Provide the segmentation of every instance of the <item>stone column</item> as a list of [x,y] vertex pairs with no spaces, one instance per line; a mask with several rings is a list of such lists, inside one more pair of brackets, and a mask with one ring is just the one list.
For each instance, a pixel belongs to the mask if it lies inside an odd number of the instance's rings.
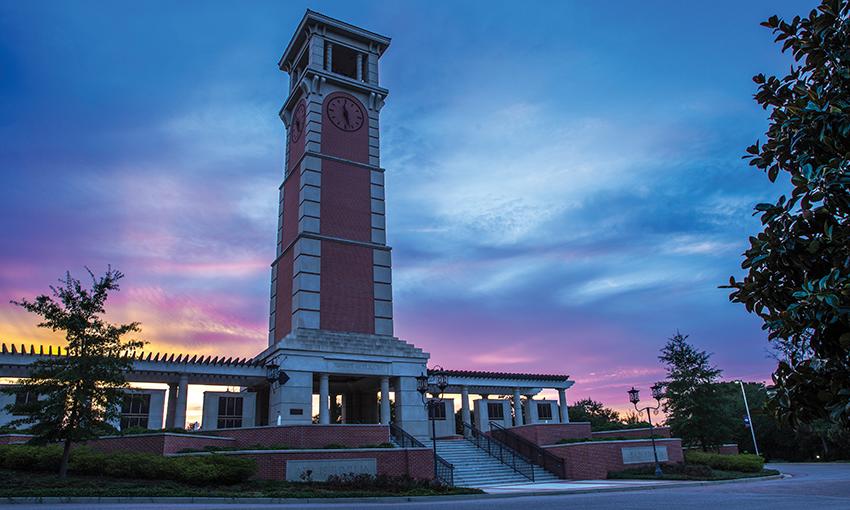
[[166,414],[166,419],[165,428],[174,428],[175,418],[175,414],[177,407],[178,385],[173,383],[169,383],[168,398],[168,402]]
[[387,426],[390,422],[391,413],[390,400],[389,377],[381,377],[380,384],[381,399],[380,414],[380,423]]
[[569,423],[568,409],[566,395],[566,389],[558,389],[559,400],[560,422],[563,423]]
[[179,378],[174,417],[174,427],[179,428],[185,428],[186,426],[187,409],[188,401],[188,374],[181,374]]
[[514,408],[515,426],[520,426],[524,424],[523,416],[522,403],[521,396],[519,388],[514,388],[513,396],[514,404]]
[[325,373],[321,373],[319,381],[319,424],[330,424],[329,413],[329,375]]
[[536,409],[532,409],[535,404],[532,395],[526,395],[525,401],[527,405],[527,412],[524,416],[526,424],[532,424],[537,423],[538,419]]
[[359,54],[358,54],[356,58],[356,80],[359,81],[363,81],[363,56]]
[[490,430],[490,424],[488,404],[489,404],[489,395],[482,395],[482,398],[478,402],[478,418],[481,422],[476,424],[477,429],[482,432],[486,432]]
[[[467,424],[471,424],[470,406],[469,397],[469,391],[467,386],[461,386],[461,413],[462,421]],[[466,428],[463,429],[463,434],[468,436],[468,432]]]
[[332,69],[332,50],[333,46],[329,41],[325,40],[325,70],[330,72]]

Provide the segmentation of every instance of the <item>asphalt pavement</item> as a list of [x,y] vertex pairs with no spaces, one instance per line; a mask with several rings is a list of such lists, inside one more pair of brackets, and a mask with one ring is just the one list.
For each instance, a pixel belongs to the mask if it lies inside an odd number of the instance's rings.
[[482,509],[491,510],[553,510],[568,509],[623,510],[693,509],[698,510],[731,509],[754,510],[850,510],[850,463],[824,463],[820,464],[774,464],[767,467],[779,470],[788,476],[782,479],[681,487],[666,485],[651,489],[585,493],[536,495],[442,500],[438,498],[411,502],[387,502],[296,504],[279,505],[246,503],[146,504],[131,503],[113,504],[28,504],[0,505],[0,508],[42,510],[46,508],[58,508],[62,510],[91,510],[93,506],[98,510],[180,510],[195,509],[214,510],[291,508],[296,509],[338,509],[367,510],[377,508],[389,510],[399,508],[414,510]]

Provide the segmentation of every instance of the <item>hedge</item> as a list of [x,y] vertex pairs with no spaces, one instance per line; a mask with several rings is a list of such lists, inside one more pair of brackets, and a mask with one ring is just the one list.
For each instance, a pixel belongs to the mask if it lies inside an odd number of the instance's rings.
[[753,454],[724,455],[697,451],[685,451],[685,461],[689,464],[706,465],[713,469],[725,471],[751,472],[755,473],[762,472],[764,465],[764,458]]
[[[107,476],[119,478],[173,480],[195,485],[232,484],[244,481],[250,478],[256,471],[255,460],[214,455],[183,457],[165,457],[153,454],[126,452],[102,453],[81,446],[73,449],[70,457],[69,472],[76,474]],[[62,447],[56,446],[0,445],[0,467],[13,470],[54,472],[58,470],[62,454]]]

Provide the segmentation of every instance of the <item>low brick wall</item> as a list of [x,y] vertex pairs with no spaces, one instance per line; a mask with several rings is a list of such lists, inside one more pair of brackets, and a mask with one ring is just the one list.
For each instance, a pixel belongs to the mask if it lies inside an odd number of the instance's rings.
[[[328,460],[351,459],[375,459],[377,475],[398,476],[408,476],[415,479],[433,480],[433,452],[427,448],[374,448],[372,449],[326,450],[251,450],[218,452],[214,455],[231,455],[244,458],[253,458],[257,463],[257,478],[273,480],[286,480],[286,467],[288,460]],[[175,454],[175,456],[209,455],[208,453]]]
[[0,445],[18,444],[22,444],[27,442],[35,436],[27,434],[2,434],[0,437]]
[[86,446],[98,451],[106,453],[118,451],[128,451],[140,453],[148,453],[160,455],[170,454],[189,449],[202,449],[208,446],[226,447],[231,446],[236,446],[235,440],[231,438],[193,434],[165,433],[156,433],[121,436],[107,436],[86,442]]
[[[614,437],[632,439],[651,438],[651,433],[648,427],[646,428],[629,429],[605,431],[596,431],[592,432],[592,437],[597,438]],[[665,426],[663,427],[654,427],[654,430],[656,438],[671,438],[670,428]]]
[[383,425],[324,425],[312,424],[305,425],[265,426],[234,429],[210,430],[206,434],[232,438],[235,440],[235,446],[268,445],[283,445],[293,448],[314,448],[319,449],[331,444],[337,444],[349,447],[359,447],[390,442],[389,426]]
[[574,423],[556,424],[532,424],[514,427],[508,429],[511,431],[538,445],[552,445],[563,439],[590,439],[592,434],[590,422],[572,422]]
[[[626,440],[622,441],[602,441],[566,444],[545,447],[547,451],[564,459],[564,479],[605,479],[609,471],[618,471],[643,465],[644,464],[623,464],[622,448],[631,447],[652,447],[652,442],[648,440]],[[684,460],[680,439],[674,438],[672,439],[656,439],[656,445],[667,448],[668,462],[675,463],[680,463]]]

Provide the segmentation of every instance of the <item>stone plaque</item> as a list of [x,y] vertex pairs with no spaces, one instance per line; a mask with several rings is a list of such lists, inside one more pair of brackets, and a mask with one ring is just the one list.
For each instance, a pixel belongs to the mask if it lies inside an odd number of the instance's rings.
[[[621,448],[622,456],[624,464],[654,463],[655,459],[654,458],[652,446],[642,446],[640,447],[627,447]],[[664,446],[656,446],[656,450],[659,462],[664,462],[668,461],[667,448]]]
[[379,363],[367,362],[348,360],[329,360],[329,369],[335,372],[357,374],[368,374],[383,375],[387,373],[387,365]]
[[313,481],[325,481],[330,475],[342,475],[350,473],[376,475],[377,471],[375,458],[353,458],[351,459],[313,460],[286,460],[286,481],[306,481],[302,476],[303,473],[310,473],[309,479]]

